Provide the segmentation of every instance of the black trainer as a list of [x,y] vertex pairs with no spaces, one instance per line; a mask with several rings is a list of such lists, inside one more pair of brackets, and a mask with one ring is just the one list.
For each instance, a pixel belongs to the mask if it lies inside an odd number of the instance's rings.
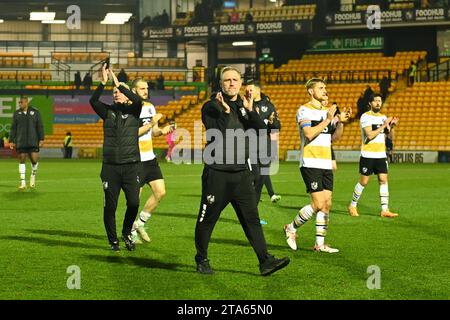
[[212,274],[214,273],[209,263],[209,260],[207,259],[205,259],[197,263],[197,272],[201,274]]
[[135,244],[132,240],[131,235],[125,236],[123,234],[122,239],[124,240],[127,250],[132,251],[136,250],[135,249]]
[[283,257],[285,258],[278,259],[271,255],[268,255],[268,256],[265,262],[264,262],[259,266],[261,275],[263,276],[267,276],[285,267],[290,263],[290,259],[287,257]]
[[118,240],[117,242],[113,242],[111,245],[111,250],[114,251],[120,251],[120,248]]

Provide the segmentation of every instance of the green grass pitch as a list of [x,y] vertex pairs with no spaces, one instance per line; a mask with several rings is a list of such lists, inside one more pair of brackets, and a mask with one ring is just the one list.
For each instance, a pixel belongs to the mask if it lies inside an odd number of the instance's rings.
[[[102,212],[103,198],[100,177],[101,161],[79,160],[55,160],[41,159],[36,190],[18,191],[18,166],[16,160],[0,160],[1,175],[0,184],[0,299],[259,299],[288,300],[311,299],[450,299],[450,255],[449,245],[450,207],[450,166],[443,164],[390,165],[390,208],[401,215],[395,219],[381,218],[377,180],[373,176],[359,203],[360,217],[349,217],[346,211],[354,186],[358,179],[357,164],[338,164],[330,223],[326,242],[342,250],[337,254],[316,253],[311,250],[314,243],[314,221],[310,222],[299,230],[298,251],[292,252],[285,242],[282,225],[291,221],[299,209],[309,201],[296,163],[282,163],[278,174],[272,178],[275,189],[283,197],[279,203],[272,204],[264,190],[260,211],[261,217],[269,222],[263,227],[270,252],[278,256],[289,256],[292,260],[288,267],[268,277],[260,277],[256,256],[248,243],[231,207],[226,208],[214,230],[209,250],[211,264],[216,273],[212,277],[195,273],[194,228],[199,205],[201,165],[186,165],[162,164],[168,194],[147,224],[152,243],[138,246],[135,252],[122,251],[118,253],[110,252],[103,225]],[[381,280],[379,289],[368,289],[368,266],[379,266]],[[66,269],[74,265],[80,268],[80,289],[67,289],[67,281],[71,275]],[[118,231],[120,235],[125,203],[122,195],[117,213]],[[143,195],[146,199],[150,192],[148,187]],[[27,181],[31,168],[27,162]]]

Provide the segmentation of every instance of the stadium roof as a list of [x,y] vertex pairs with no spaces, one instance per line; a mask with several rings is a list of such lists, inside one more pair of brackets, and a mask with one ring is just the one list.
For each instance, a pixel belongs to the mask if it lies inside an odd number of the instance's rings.
[[103,20],[107,12],[129,12],[136,16],[138,11],[138,0],[62,0],[45,1],[37,0],[2,0],[1,5],[2,9],[0,14],[0,18],[6,20],[29,20],[30,12],[35,11],[43,11],[46,6],[49,11],[56,12],[56,16],[55,19],[66,19],[68,15],[66,11],[70,5],[79,5],[81,12],[81,18],[84,20]]

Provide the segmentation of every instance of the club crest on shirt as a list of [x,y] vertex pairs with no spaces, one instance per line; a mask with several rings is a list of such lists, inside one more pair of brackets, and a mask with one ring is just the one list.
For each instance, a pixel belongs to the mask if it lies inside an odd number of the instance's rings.
[[215,201],[215,196],[213,195],[208,195],[206,199],[207,199],[208,204],[213,204]]
[[268,107],[266,106],[262,106],[261,109],[262,112],[267,112],[268,111]]
[[311,184],[311,188],[312,190],[316,190],[318,187],[318,182],[312,182]]
[[127,119],[129,115],[130,114],[124,114],[126,115],[122,115],[122,119]]
[[34,115],[35,112],[34,111],[30,111],[30,115]]

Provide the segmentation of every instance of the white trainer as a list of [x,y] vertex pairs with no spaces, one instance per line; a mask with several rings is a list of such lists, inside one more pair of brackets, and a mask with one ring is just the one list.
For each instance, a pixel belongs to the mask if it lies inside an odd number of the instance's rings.
[[30,175],[30,188],[35,188],[36,179],[36,175],[32,175],[34,174]]
[[131,238],[133,242],[133,243],[137,244],[141,244],[143,243],[139,236],[140,235],[138,235],[136,230],[133,230],[131,233]]
[[339,252],[339,250],[335,248],[331,248],[329,245],[323,244],[325,245],[318,246],[314,246],[314,250],[320,252],[331,253],[335,253]]
[[271,202],[275,203],[279,201],[280,199],[281,201],[281,196],[279,195],[274,194],[271,198]]
[[140,237],[140,238],[146,242],[151,242],[151,240],[149,236],[146,231],[145,232],[144,226],[139,226],[136,221],[135,221],[133,225],[133,230],[136,230]]
[[289,231],[288,224],[286,224],[285,226],[284,224],[283,231],[285,232],[286,238],[287,243],[292,250],[297,250],[297,246],[296,242],[297,234],[296,232]]

